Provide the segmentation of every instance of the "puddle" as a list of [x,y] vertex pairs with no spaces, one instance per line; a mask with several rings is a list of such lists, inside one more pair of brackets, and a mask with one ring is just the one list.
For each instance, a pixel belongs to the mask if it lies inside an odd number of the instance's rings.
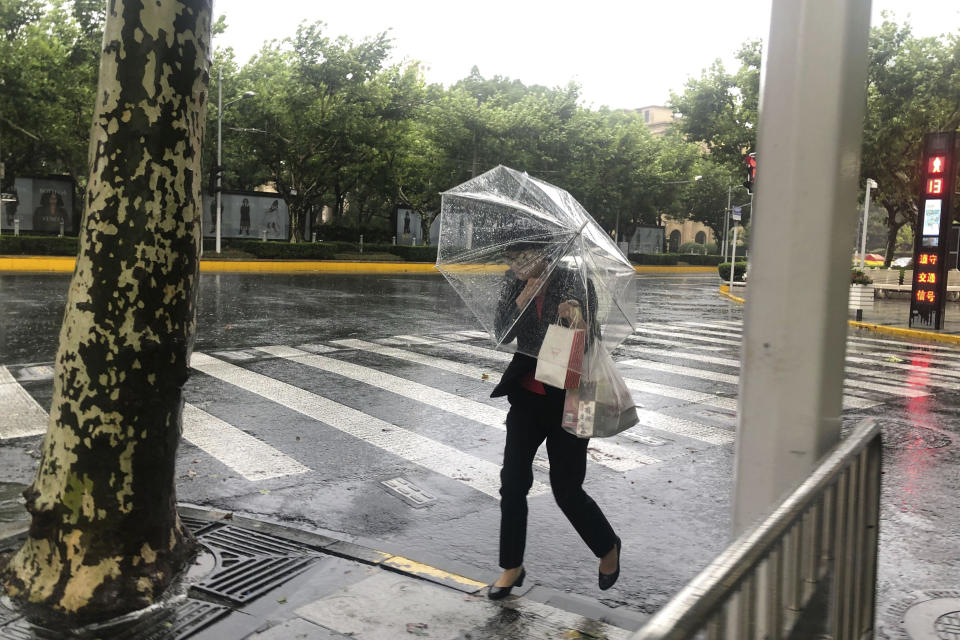
[[0,539],[20,532],[28,526],[30,517],[24,506],[24,501],[22,494],[27,485],[16,483],[0,482]]

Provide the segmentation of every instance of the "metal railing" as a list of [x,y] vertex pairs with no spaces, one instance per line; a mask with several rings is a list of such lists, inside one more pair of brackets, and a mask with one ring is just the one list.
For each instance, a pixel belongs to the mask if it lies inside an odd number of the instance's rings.
[[801,483],[770,515],[740,536],[638,631],[631,640],[675,640],[695,638],[744,640],[794,638],[827,638],[838,640],[869,638],[873,635],[882,449],[879,426],[872,420],[864,420],[821,461],[811,476]]

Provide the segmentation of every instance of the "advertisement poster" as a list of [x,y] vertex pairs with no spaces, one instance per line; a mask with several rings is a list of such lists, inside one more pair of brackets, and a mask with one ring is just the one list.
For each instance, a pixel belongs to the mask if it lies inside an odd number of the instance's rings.
[[73,181],[68,178],[16,178],[14,188],[18,202],[4,202],[4,228],[13,228],[15,221],[19,221],[20,232],[33,231],[45,234],[59,234],[62,222],[64,234],[74,234],[73,197]]
[[402,209],[397,209],[396,241],[398,245],[408,245],[421,246],[423,243],[422,239],[421,222],[420,214],[410,209]]
[[[289,239],[289,218],[287,205],[278,193],[221,193],[222,223],[221,238],[241,238],[262,239],[265,232],[267,240]],[[216,237],[216,198],[208,194],[203,194],[204,212],[202,228],[204,237]]]
[[923,236],[939,236],[940,232],[940,226],[942,206],[942,200],[927,200],[925,204],[922,233]]

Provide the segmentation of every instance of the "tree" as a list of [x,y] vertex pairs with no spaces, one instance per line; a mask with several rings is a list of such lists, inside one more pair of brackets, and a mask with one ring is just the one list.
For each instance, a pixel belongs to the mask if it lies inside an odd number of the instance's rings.
[[194,336],[200,229],[200,144],[204,129],[211,0],[161,0],[144,4],[136,0],[110,3],[90,143],[90,176],[77,265],[70,287],[55,365],[54,391],[48,429],[34,482],[24,493],[32,521],[28,537],[0,574],[4,589],[33,613],[68,624],[102,620],[155,603],[183,566],[192,549],[191,538],[175,511],[174,465],[181,429],[182,393]]
[[915,226],[919,202],[921,169],[919,165],[924,136],[927,132],[956,130],[960,125],[960,39],[957,34],[947,38],[915,38],[908,23],[900,26],[886,19],[881,25],[872,29],[869,44],[870,60],[867,91],[867,109],[865,118],[861,176],[877,180],[879,187],[871,193],[874,201],[885,209],[887,232],[885,259],[887,267],[895,254],[899,230],[905,225]]

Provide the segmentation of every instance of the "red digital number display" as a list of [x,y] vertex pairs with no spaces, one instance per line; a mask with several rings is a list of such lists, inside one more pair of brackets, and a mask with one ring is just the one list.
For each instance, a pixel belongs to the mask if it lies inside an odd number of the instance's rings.
[[943,195],[943,178],[930,178],[927,182],[927,189],[926,191],[927,195]]
[[946,157],[939,154],[939,156],[931,156],[929,160],[928,171],[929,174],[942,174],[944,173]]

